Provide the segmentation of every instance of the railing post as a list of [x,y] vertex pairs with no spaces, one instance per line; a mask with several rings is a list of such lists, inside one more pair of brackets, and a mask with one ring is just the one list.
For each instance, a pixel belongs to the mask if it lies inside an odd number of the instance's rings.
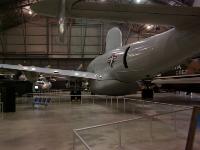
[[116,95],[117,103],[117,108],[118,110],[118,106],[119,100],[118,102],[118,97]]
[[111,108],[112,106],[112,101],[113,103],[112,99],[112,95],[111,98]]
[[93,105],[95,102],[94,103],[95,100],[95,95],[93,95]]
[[124,98],[124,113],[126,110],[126,100],[124,96],[123,100]]
[[153,126],[153,117],[151,115],[150,120],[150,130],[151,142],[153,141],[153,128],[152,130]]
[[145,109],[144,105],[145,107],[145,100],[143,100],[143,113]]
[[108,102],[108,97],[106,95],[106,106]]
[[3,111],[4,113],[3,106],[3,102],[0,102],[1,106],[1,112],[2,116],[1,114],[2,118],[3,120]]
[[59,91],[58,93],[59,97],[58,95],[59,99],[59,105],[61,102],[61,95]]
[[177,119],[176,115],[176,111],[174,114],[174,125],[175,137],[177,137],[177,124],[176,119]]
[[73,145],[72,149],[75,150],[75,145],[76,139],[74,131],[73,134]]
[[4,103],[2,101],[2,118],[4,118]]
[[83,104],[82,97],[82,95],[80,95],[81,99],[81,106]]
[[122,126],[118,125],[118,136],[119,140],[118,138],[119,142],[119,149],[123,148],[122,147],[122,140],[121,127]]

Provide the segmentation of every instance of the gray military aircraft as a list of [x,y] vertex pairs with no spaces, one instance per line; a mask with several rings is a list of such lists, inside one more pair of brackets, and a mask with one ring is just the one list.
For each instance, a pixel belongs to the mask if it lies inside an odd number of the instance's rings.
[[[74,5],[69,15],[76,17],[80,17],[81,16],[89,18],[114,19],[112,20],[124,21],[128,20],[131,21],[145,23],[151,23],[173,25],[173,28],[165,32],[137,42],[122,46],[122,36],[121,31],[117,28],[113,28],[108,32],[106,42],[106,50],[104,54],[94,59],[89,65],[87,71],[89,72],[43,68],[31,66],[20,66],[16,65],[0,64],[0,68],[5,68],[31,71],[50,74],[54,74],[68,76],[91,79],[90,85],[91,91],[97,94],[114,95],[122,95],[131,94],[137,86],[137,81],[143,79],[147,76],[153,76],[163,71],[165,71],[179,64],[184,60],[200,52],[200,32],[199,28],[200,24],[200,8],[178,7],[165,6],[139,5],[133,5],[103,4],[102,5],[94,3],[79,3],[81,4]],[[41,6],[39,3],[33,7],[35,11],[42,12],[41,15],[49,12],[45,7],[55,7],[50,4],[53,1],[49,1],[48,6],[42,5],[47,1],[42,1]],[[52,16],[56,14],[53,14],[54,10],[50,10]],[[151,93],[149,97],[153,97]]]
[[47,78],[41,75],[38,79],[34,84],[34,87],[36,91],[41,91],[39,92],[43,91],[47,91],[52,87],[52,83],[46,79]]

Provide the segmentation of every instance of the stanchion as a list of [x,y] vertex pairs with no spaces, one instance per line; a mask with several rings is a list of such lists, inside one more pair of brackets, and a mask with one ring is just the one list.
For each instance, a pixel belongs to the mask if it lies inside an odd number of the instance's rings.
[[124,98],[124,113],[126,110],[126,100],[124,96],[123,100]]
[[73,131],[73,150],[75,150],[76,139],[75,134]]
[[93,105],[95,102],[94,103],[95,100],[95,95],[93,95]]
[[0,102],[1,108],[1,114],[3,120],[3,112],[4,114],[3,106],[3,102]]
[[117,108],[118,110],[118,106],[119,100],[118,102],[118,97],[116,95],[117,104]]
[[117,129],[118,127],[118,135],[119,145],[119,149],[123,148],[122,147],[122,138],[121,129],[121,125],[118,125]]
[[150,117],[150,132],[151,142],[153,142],[153,128],[152,130],[153,126],[153,119],[154,118]]

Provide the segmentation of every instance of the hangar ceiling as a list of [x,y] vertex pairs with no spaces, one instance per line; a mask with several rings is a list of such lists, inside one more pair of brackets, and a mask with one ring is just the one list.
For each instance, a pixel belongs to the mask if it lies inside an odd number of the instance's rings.
[[[27,15],[26,11],[28,6],[41,0],[1,0],[0,3],[0,31],[10,28],[25,22],[26,21],[27,21],[33,16]],[[160,3],[168,5],[185,5],[192,6],[194,0],[139,0],[141,4],[142,3],[147,3],[147,4],[151,3],[158,4]],[[85,1],[104,2],[110,2],[127,3],[134,3],[138,1],[138,0],[97,0],[87,0]]]
[[[40,16],[30,11],[30,5],[39,1],[40,0],[0,0],[0,59],[1,63],[20,64],[28,65],[47,66],[49,65],[65,69],[76,69],[81,63],[85,67],[95,57],[104,53],[105,39],[108,29],[114,26],[118,26],[122,30],[123,36],[123,43],[126,44],[151,36],[169,29],[167,26],[153,26],[148,29],[146,24],[142,24],[122,23],[118,23],[102,21],[98,21],[83,19],[68,19],[66,24],[67,30],[65,34],[65,40],[63,43],[59,41],[57,27],[57,19]],[[185,5],[192,6],[194,0],[138,0],[142,3],[151,4],[180,5]],[[137,0],[86,0],[100,3],[104,2],[127,3],[135,3],[139,1]]]

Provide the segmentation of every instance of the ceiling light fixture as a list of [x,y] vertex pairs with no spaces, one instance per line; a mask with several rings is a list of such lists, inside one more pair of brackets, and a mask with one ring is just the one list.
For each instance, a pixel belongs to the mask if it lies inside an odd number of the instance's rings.
[[149,30],[150,30],[155,26],[151,25],[146,25],[146,29]]
[[28,11],[29,15],[32,15],[33,14],[32,10],[30,10]]
[[140,0],[136,0],[136,3],[140,3],[142,1]]

